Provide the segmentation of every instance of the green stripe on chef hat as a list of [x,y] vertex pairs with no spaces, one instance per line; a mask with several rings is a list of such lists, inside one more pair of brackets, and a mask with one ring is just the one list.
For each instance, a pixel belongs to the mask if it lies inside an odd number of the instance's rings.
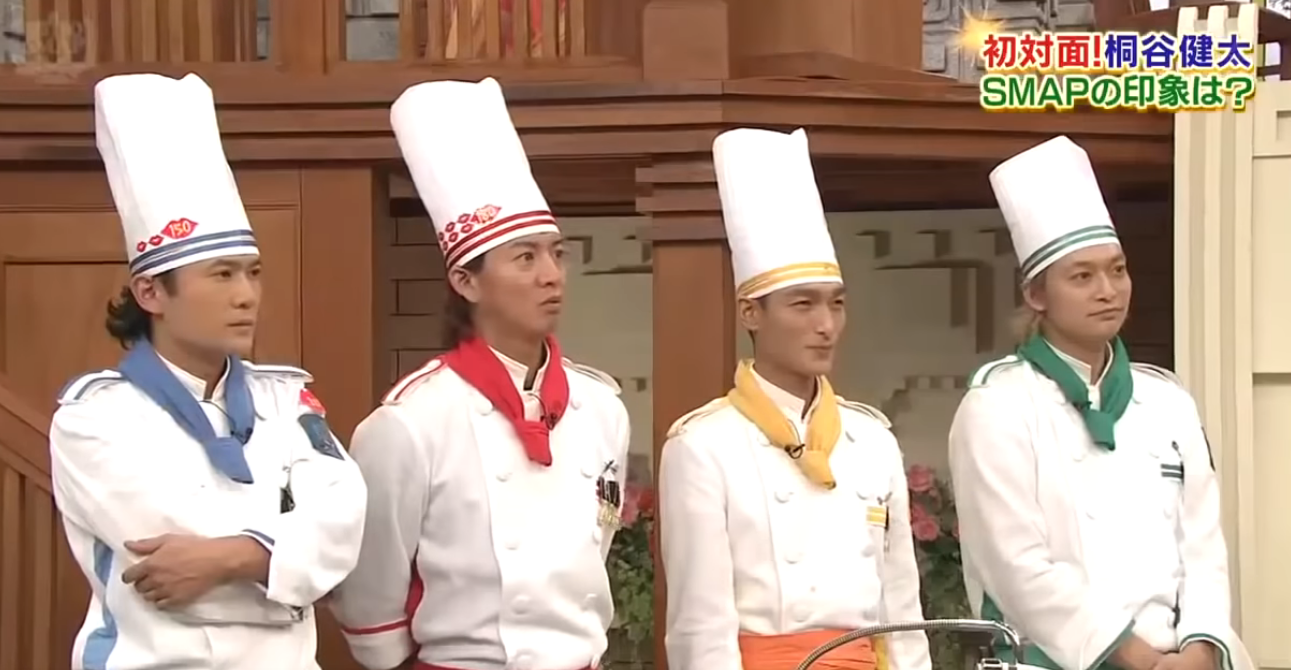
[[1064,256],[1081,249],[1108,243],[1120,243],[1086,152],[1064,135],[1027,150],[1002,163],[991,172],[990,181],[1010,233],[1025,283]]

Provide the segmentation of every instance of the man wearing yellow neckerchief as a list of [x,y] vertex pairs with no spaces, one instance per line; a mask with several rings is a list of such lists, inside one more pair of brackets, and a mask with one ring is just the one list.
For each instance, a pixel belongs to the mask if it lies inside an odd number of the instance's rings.
[[[732,392],[679,419],[669,432],[658,475],[663,560],[668,588],[666,646],[670,670],[793,670],[813,649],[845,631],[883,622],[921,620],[919,581],[908,516],[908,495],[901,454],[886,418],[878,410],[837,397],[827,379],[845,321],[844,288],[814,177],[805,133],[739,129],[720,135],[714,145],[714,160],[732,257],[741,324],[754,340],[754,359],[740,363]],[[825,670],[929,670],[927,639],[922,633],[906,633],[872,644],[847,645],[813,666]]]

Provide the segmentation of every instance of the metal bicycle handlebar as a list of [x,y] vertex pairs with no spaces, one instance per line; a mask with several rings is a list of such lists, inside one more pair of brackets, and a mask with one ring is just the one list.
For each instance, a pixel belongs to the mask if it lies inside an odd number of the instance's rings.
[[[807,670],[821,658],[832,650],[861,639],[903,632],[923,632],[941,630],[966,633],[988,633],[1001,635],[1012,648],[1016,659],[1022,658],[1023,643],[1019,634],[1007,625],[992,621],[968,619],[943,619],[913,622],[899,622],[872,626],[848,632],[824,644],[812,651],[802,663],[798,666],[796,670]],[[1004,665],[984,661],[980,667]]]

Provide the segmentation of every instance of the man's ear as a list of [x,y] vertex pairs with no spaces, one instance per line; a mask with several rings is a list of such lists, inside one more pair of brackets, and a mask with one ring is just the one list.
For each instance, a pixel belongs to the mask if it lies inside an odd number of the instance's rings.
[[450,269],[447,278],[452,288],[460,295],[469,302],[473,304],[479,302],[479,288],[477,278],[474,274],[462,267],[458,266]]
[[761,305],[756,300],[744,298],[740,298],[737,302],[737,315],[742,329],[751,333],[756,333],[760,327],[760,323],[762,311]]
[[1021,290],[1021,294],[1024,302],[1032,311],[1041,314],[1045,312],[1047,304],[1047,299],[1044,289],[1041,275],[1024,285]]
[[169,295],[161,281],[155,277],[143,276],[136,276],[131,279],[129,286],[135,300],[143,310],[151,314],[158,315],[164,313],[166,301]]

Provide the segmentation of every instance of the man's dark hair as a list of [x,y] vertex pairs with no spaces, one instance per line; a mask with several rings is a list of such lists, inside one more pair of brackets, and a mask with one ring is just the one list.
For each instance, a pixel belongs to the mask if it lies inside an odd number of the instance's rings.
[[[117,299],[108,302],[107,307],[106,330],[125,350],[141,339],[152,339],[152,315],[141,307],[135,298],[130,286],[126,284],[121,290]],[[167,294],[175,295],[177,285],[173,274],[169,271],[155,276]]]
[[[455,348],[463,341],[470,338],[474,335],[473,315],[473,305],[453,288],[451,282],[445,281],[445,289],[447,293],[445,300],[444,339],[444,346],[449,349]],[[465,263],[461,267],[471,273],[478,273],[483,267],[486,252]]]

